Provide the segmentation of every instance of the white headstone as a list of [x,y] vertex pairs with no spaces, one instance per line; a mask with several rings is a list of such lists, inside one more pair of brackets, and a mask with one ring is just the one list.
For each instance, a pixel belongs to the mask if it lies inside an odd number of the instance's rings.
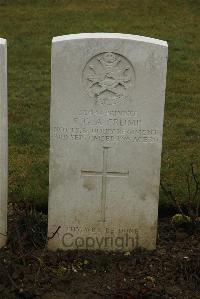
[[162,137],[167,61],[167,42],[145,37],[122,34],[98,33],[59,36],[53,39],[52,54],[52,86],[51,111],[50,172],[49,219],[48,233],[49,237],[49,249],[85,249],[118,250],[126,251],[141,247],[148,249],[154,249],[156,242]]
[[7,181],[8,177],[7,173],[8,169],[7,164],[7,155],[8,153],[7,134],[8,127],[7,122],[7,44],[5,39],[0,39],[0,247],[4,246],[6,242],[7,226]]

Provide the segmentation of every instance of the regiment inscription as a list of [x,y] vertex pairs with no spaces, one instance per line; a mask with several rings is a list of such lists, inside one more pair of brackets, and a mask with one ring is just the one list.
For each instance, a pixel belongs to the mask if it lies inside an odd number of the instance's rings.
[[71,122],[75,125],[72,127],[68,127],[58,126],[54,127],[53,137],[58,140],[68,140],[79,141],[86,140],[90,142],[96,141],[99,142],[103,142],[107,141],[112,142],[116,142],[153,143],[159,142],[159,130],[155,128],[144,128],[143,122],[141,117],[139,117],[137,111],[124,111],[104,110],[106,111],[98,110],[95,111],[91,110],[88,111],[84,110],[85,111],[80,111],[77,115],[73,115]]

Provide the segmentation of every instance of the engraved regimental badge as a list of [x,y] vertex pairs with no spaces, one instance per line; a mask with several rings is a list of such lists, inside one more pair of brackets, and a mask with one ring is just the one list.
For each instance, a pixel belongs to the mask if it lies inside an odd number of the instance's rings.
[[89,60],[84,69],[83,74],[83,83],[87,92],[90,97],[94,98],[96,102],[102,104],[111,105],[124,102],[127,98],[129,96],[130,88],[133,85],[135,76],[134,74],[134,70],[130,62],[126,58],[121,55],[111,52],[105,52],[95,56]]

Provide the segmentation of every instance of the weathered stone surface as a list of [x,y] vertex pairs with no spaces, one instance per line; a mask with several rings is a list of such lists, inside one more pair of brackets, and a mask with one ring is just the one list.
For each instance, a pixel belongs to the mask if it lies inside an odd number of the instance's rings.
[[7,123],[7,44],[5,39],[0,39],[0,247],[4,246],[6,241],[7,227],[7,177],[8,179],[7,172],[8,172],[7,161],[8,148],[7,141],[7,132],[8,128]]
[[163,41],[144,37],[122,34],[97,33],[93,34],[80,34],[57,37],[53,39],[52,54],[52,88],[51,111],[50,178],[49,213],[49,238],[57,231],[54,237],[49,240],[49,249],[70,249],[131,250],[137,247],[143,247],[149,249],[155,248],[156,240],[161,155],[167,60],[167,43]]

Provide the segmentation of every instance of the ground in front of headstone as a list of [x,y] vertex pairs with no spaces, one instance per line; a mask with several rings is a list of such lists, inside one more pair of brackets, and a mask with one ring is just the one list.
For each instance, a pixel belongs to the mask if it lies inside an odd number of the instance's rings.
[[46,224],[47,216],[27,207],[19,210],[18,219],[13,218],[10,214],[10,235],[7,247],[0,251],[0,298],[30,298],[53,299],[78,298],[125,298],[129,299],[140,298],[199,298],[200,286],[199,288],[200,272],[200,235],[198,232],[188,233],[184,231],[175,231],[168,218],[159,220],[159,232],[157,249],[152,252],[142,251],[119,253],[115,253],[88,251],[64,251],[50,252],[45,249]]

